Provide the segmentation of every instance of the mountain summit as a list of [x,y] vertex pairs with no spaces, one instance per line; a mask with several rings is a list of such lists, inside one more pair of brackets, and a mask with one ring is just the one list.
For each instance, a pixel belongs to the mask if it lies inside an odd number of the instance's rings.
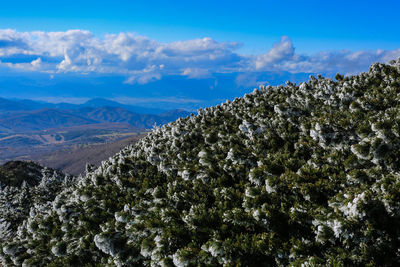
[[[43,266],[82,266],[89,264],[127,266],[324,266],[395,266],[400,264],[400,116],[400,59],[389,64],[373,64],[368,73],[347,77],[336,75],[336,81],[319,76],[299,85],[288,82],[286,86],[262,87],[243,97],[207,109],[199,110],[197,114],[157,128],[136,144],[127,147],[94,170],[89,167],[86,175],[67,185],[51,200],[43,204],[33,204],[26,219],[19,224],[17,231],[8,231],[0,245],[0,262],[5,265]],[[2,231],[6,233],[8,222],[4,217]]]

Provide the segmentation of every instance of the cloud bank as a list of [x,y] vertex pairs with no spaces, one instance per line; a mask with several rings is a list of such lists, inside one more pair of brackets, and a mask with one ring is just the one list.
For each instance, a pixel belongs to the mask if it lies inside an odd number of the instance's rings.
[[400,57],[400,48],[396,50],[354,51],[345,50],[335,51],[321,51],[311,55],[297,54],[290,38],[286,36],[274,44],[270,50],[258,55],[244,55],[236,52],[242,44],[238,42],[219,42],[210,38],[206,38],[166,43],[158,42],[147,37],[131,33],[110,34],[100,37],[95,36],[91,32],[83,30],[71,30],[63,32],[44,32],[40,31],[20,32],[14,30],[6,29],[0,31],[0,65],[8,68],[34,72],[42,72],[52,74],[58,73],[99,74],[116,74],[126,76],[125,84],[144,84],[160,79],[164,76],[171,75],[181,75],[193,79],[208,77],[215,73],[253,72],[274,71],[287,71],[293,73],[305,72],[310,73],[337,73],[352,74],[367,70],[368,66],[374,62],[385,62]]

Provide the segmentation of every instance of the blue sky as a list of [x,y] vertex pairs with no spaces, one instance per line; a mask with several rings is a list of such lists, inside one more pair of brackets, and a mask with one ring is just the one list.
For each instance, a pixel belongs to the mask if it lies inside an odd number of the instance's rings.
[[63,31],[71,29],[85,29],[97,34],[124,32],[136,32],[164,42],[197,38],[206,36],[221,41],[240,41],[244,43],[247,51],[255,51],[260,52],[283,35],[287,35],[294,41],[299,52],[314,52],[314,49],[322,50],[331,49],[397,49],[400,42],[398,12],[400,8],[400,2],[394,0],[370,1],[372,0],[332,1],[309,0],[305,1],[227,1],[125,1],[121,0],[107,1],[102,0],[94,1],[19,1],[3,1],[0,11],[0,28],[12,28],[21,31],[41,30],[46,31]]
[[[387,61],[400,55],[400,21],[398,17],[400,1],[250,1],[99,1],[73,1],[4,1],[0,9],[0,97],[37,97],[57,99],[74,97],[84,99],[97,92],[98,96],[134,102],[145,99],[173,99],[176,107],[178,97],[183,104],[190,100],[206,105],[237,96],[263,83],[278,84],[287,78],[298,80],[304,79],[306,73],[323,73],[330,75],[336,72],[352,74],[367,70],[369,65],[376,61]],[[72,82],[79,90],[67,89]]]

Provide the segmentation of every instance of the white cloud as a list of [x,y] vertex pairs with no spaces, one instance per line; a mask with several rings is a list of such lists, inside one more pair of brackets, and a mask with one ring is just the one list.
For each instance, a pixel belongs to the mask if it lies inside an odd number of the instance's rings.
[[137,83],[140,84],[144,84],[148,83],[152,81],[159,80],[161,79],[161,75],[160,71],[162,70],[164,66],[163,65],[155,66],[157,65],[153,65],[151,66],[144,68],[146,69],[136,71],[132,71],[129,73],[129,77],[124,81],[124,83],[129,84],[133,84]]
[[209,69],[195,68],[185,68],[182,73],[182,75],[186,76],[190,78],[206,78],[210,77],[211,73],[207,70]]
[[[355,73],[366,70],[372,62],[385,62],[400,57],[400,48],[396,50],[358,51],[354,52],[346,50],[336,51],[324,51],[311,55],[297,54],[291,40],[287,36],[283,36],[280,41],[274,44],[270,50],[263,54],[257,55],[241,55],[235,51],[241,44],[237,42],[219,42],[210,38],[205,38],[167,43],[158,42],[147,37],[131,33],[108,34],[100,38],[88,31],[80,30],[71,30],[63,32],[45,32],[39,31],[23,32],[8,29],[0,31],[0,65],[5,67],[25,70],[45,72],[50,74],[72,72],[85,74],[92,73],[117,74],[126,76],[125,83],[131,84],[136,83],[142,84],[157,80],[167,75],[183,75],[189,78],[201,78],[208,77],[215,73],[246,72],[275,71],[288,71],[294,73],[302,72],[345,73]],[[13,58],[25,58],[26,62],[17,61],[13,62]]]
[[31,61],[31,63],[30,63],[33,67],[38,68],[41,66],[42,62],[41,58],[40,57],[35,60]]
[[257,69],[261,69],[266,67],[270,67],[282,62],[283,61],[290,61],[294,59],[295,53],[295,49],[291,41],[288,36],[282,36],[280,42],[274,44],[273,46],[267,53],[257,56],[255,60],[255,68]]
[[334,73],[338,72],[346,74],[355,74],[361,71],[366,71],[371,64],[375,62],[387,62],[393,59],[400,57],[400,48],[399,49],[388,51],[384,50],[368,51],[359,51],[353,52],[348,50],[334,51],[323,51],[311,56],[299,56],[297,60],[283,62],[280,67],[281,69],[292,72],[303,72],[326,73]]

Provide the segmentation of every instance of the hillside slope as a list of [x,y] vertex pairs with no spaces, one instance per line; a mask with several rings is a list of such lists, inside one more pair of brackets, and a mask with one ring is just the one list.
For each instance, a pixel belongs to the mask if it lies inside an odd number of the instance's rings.
[[92,145],[85,147],[76,147],[48,153],[40,154],[38,161],[41,164],[56,169],[61,170],[66,173],[74,175],[78,175],[84,173],[86,164],[91,164],[95,166],[99,166],[101,162],[118,152],[129,144],[136,142],[144,135],[139,135],[132,136],[113,142],[102,144]]
[[13,131],[20,132],[34,131],[52,128],[61,127],[66,127],[78,125],[86,125],[96,123],[94,120],[77,115],[74,115],[64,111],[53,109],[41,109],[43,110],[38,110],[13,114],[6,116],[0,117],[0,126],[7,128]]
[[150,134],[134,145],[129,146],[65,189],[49,205],[50,209],[31,208],[31,215],[19,227],[16,233],[0,244],[1,263],[5,264],[82,266],[88,264],[127,266],[284,266],[288,265],[379,266],[395,266],[400,264],[400,119],[400,59],[391,65],[373,64],[368,73],[347,77],[337,76],[337,81],[320,77],[298,85],[288,82],[287,86],[267,87],[215,107],[199,110],[198,114],[154,129]]

